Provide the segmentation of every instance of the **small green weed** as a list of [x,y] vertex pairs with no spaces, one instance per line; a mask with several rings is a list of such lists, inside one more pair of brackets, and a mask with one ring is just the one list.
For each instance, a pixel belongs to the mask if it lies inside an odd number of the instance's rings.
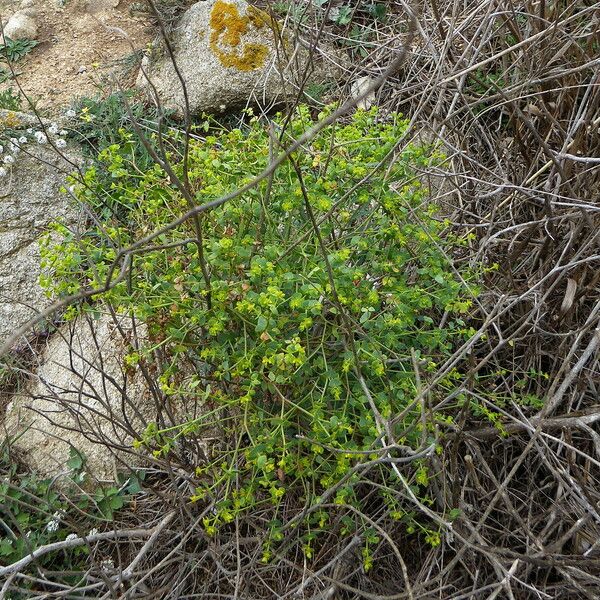
[[[155,116],[140,103],[135,100],[131,92],[112,94],[106,98],[82,98],[72,108],[75,114],[75,122],[71,129],[73,135],[87,150],[90,155],[95,157],[103,150],[113,144],[118,143],[122,140],[121,132],[131,128],[131,121],[127,108],[128,107],[136,121],[140,122],[147,135],[156,128]],[[131,148],[137,162],[138,168],[145,169],[151,167],[151,160],[146,150],[136,137]],[[173,124],[168,113],[163,122],[163,129]]]
[[307,103],[314,104],[322,106],[325,99],[332,89],[332,84],[327,82],[319,83],[313,82],[305,85],[304,93]]
[[[26,556],[40,546],[65,540],[68,536],[86,535],[114,518],[116,511],[122,508],[130,499],[130,494],[140,490],[130,485],[102,487],[91,495],[81,492],[81,488],[62,489],[58,491],[51,480],[44,480],[30,474],[22,475],[4,444],[0,449],[0,527],[0,564],[11,564]],[[67,552],[63,551],[44,555],[34,565],[61,571],[83,571],[88,549],[85,545]],[[83,483],[86,474],[82,471],[85,464],[84,456],[72,451],[68,464],[72,471],[73,482]],[[65,583],[69,582],[72,576],[66,576]],[[132,480],[139,481],[135,476]]]
[[0,92],[0,109],[15,111],[19,111],[21,109],[22,101],[20,93],[15,93],[12,87]]
[[29,39],[13,40],[6,38],[4,44],[0,44],[0,60],[11,62],[16,62],[26,55],[38,45],[38,41]]
[[14,77],[13,73],[7,68],[2,65],[0,65],[0,84],[10,80]]

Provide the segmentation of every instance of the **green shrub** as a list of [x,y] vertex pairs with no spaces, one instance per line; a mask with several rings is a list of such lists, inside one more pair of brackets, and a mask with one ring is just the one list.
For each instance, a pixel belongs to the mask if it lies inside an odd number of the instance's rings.
[[[366,511],[358,484],[366,477],[361,465],[381,456],[382,431],[359,376],[397,441],[415,449],[434,442],[433,428],[422,431],[419,407],[409,410],[400,421],[393,421],[416,397],[415,360],[425,376],[458,342],[471,334],[459,317],[471,307],[466,284],[453,271],[447,254],[458,241],[449,238],[417,175],[419,170],[444,159],[433,148],[409,143],[390,162],[386,159],[409,126],[398,114],[381,118],[375,109],[356,112],[348,123],[329,126],[293,157],[303,181],[290,160],[252,190],[202,216],[203,248],[209,284],[203,274],[191,221],[161,235],[153,243],[171,247],[146,250],[134,256],[131,277],[104,296],[117,310],[130,311],[148,324],[152,346],[125,358],[128,369],[150,359],[151,351],[159,346],[168,359],[158,383],[174,403],[181,396],[205,399],[208,415],[162,432],[153,423],[135,444],[166,457],[174,444],[218,420],[228,444],[209,464],[198,465],[198,487],[193,501],[214,500],[217,512],[204,520],[209,535],[256,506],[273,506],[270,543],[282,538],[286,523],[277,508],[285,498],[299,507],[316,505],[326,489],[334,508],[310,511],[302,523],[304,552],[310,557],[319,531],[326,530],[337,509],[345,515],[343,530],[348,534],[364,525],[358,512],[344,512],[345,504]],[[121,131],[121,142],[107,147],[74,190],[81,202],[91,205],[104,220],[103,229],[93,226],[79,239],[58,224],[55,229],[64,236],[60,244],[45,243],[42,266],[54,274],[43,281],[49,292],[60,295],[103,284],[118,249],[169,223],[189,207],[158,165],[140,172],[132,162],[133,137]],[[189,179],[196,203],[212,201],[250,181],[269,164],[269,128],[254,116],[246,127],[227,131],[207,122],[213,134],[191,142]],[[440,541],[437,532],[415,523],[411,512],[399,510],[394,490],[403,487],[389,464],[377,464],[368,470],[393,518],[405,520],[409,529],[424,528],[431,544]],[[403,472],[420,497],[427,501],[428,467],[422,460]],[[284,135],[298,136],[314,124],[308,110],[302,106],[290,121]],[[182,372],[183,359],[192,359],[199,369],[192,377]],[[365,537],[365,566],[369,564],[374,535]],[[282,134],[283,116],[274,120],[276,135]],[[182,164],[174,149],[172,159],[181,177]],[[318,222],[318,236],[311,224],[311,213]],[[109,191],[103,186],[108,173],[112,181]]]

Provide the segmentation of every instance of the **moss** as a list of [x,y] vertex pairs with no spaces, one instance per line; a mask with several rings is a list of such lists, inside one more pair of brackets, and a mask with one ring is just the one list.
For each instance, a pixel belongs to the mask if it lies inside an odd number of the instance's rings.
[[[225,67],[232,67],[242,71],[249,71],[261,68],[264,64],[269,50],[266,45],[257,43],[243,43],[243,37],[251,28],[260,29],[266,26],[270,26],[270,17],[255,7],[249,7],[247,15],[241,16],[236,5],[222,0],[217,0],[211,12],[210,23],[211,32],[210,39],[210,47]],[[242,52],[237,51],[242,44]],[[225,51],[223,46],[228,47]]]

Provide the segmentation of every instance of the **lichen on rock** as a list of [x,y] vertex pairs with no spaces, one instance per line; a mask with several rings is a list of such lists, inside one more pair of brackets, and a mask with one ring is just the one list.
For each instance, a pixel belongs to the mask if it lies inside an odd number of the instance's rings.
[[161,51],[164,42],[157,38],[151,53],[144,58],[137,86],[147,92],[153,99],[155,90],[164,107],[173,110],[180,116],[184,114],[186,102],[180,77],[185,81],[188,105],[192,114],[213,113],[254,104],[266,107],[296,95],[299,88],[298,82],[303,78],[310,63],[307,50],[295,46],[291,36],[287,37],[284,28],[267,13],[249,4],[244,0],[205,0],[190,6],[174,29],[171,41],[173,54],[179,73],[174,68],[170,53]]
[[[236,5],[222,0],[217,0],[211,12],[210,21],[211,34],[210,39],[210,47],[214,53],[225,67],[232,67],[242,71],[249,71],[260,68],[264,65],[269,49],[265,44],[253,42],[244,42],[243,38],[251,28],[260,29],[269,24],[268,15],[264,15],[256,7],[249,6],[246,15],[241,15]],[[239,51],[239,45],[242,45],[241,55]]]

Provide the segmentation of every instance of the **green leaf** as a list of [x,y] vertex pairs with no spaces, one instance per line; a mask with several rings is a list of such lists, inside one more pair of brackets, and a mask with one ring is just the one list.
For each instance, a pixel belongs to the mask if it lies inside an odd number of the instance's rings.
[[83,456],[80,452],[73,448],[71,448],[70,453],[70,457],[67,461],[67,466],[73,471],[78,471],[82,469],[85,462],[85,460]]
[[353,12],[353,8],[349,6],[344,6],[339,9],[339,13],[337,17],[336,22],[340,25],[346,25],[350,23],[352,19]]
[[257,457],[256,464],[256,466],[261,469],[262,469],[267,465],[268,459],[266,455],[262,454]]
[[13,552],[13,548],[12,541],[8,539],[4,538],[0,540],[0,556],[10,556]]
[[455,521],[457,519],[461,516],[462,512],[460,509],[456,508],[452,509],[451,509],[448,515],[448,519],[451,521]]
[[124,498],[122,496],[118,495],[119,496],[114,496],[110,499],[109,503],[111,510],[115,510],[119,509],[123,507],[125,502]]
[[369,11],[373,17],[379,20],[384,20],[387,13],[387,5],[380,3],[374,3],[369,6]]
[[268,325],[268,321],[263,315],[259,316],[255,330],[257,333],[261,333],[265,331]]

